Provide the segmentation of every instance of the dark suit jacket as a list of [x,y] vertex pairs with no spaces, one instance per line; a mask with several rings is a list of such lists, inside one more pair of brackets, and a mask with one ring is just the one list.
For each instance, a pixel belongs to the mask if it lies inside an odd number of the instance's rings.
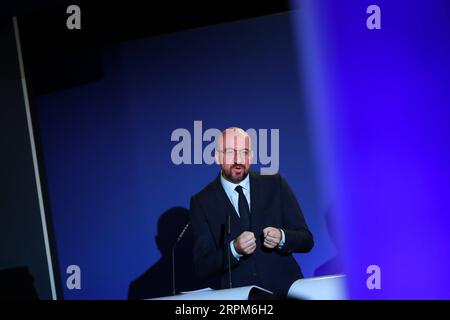
[[[251,231],[255,234],[257,247],[252,255],[241,257],[238,262],[231,254],[232,277],[233,287],[252,285],[257,285],[270,290],[285,292],[295,280],[302,278],[303,274],[292,253],[305,253],[310,251],[314,244],[312,235],[308,228],[299,205],[293,193],[285,181],[279,174],[273,175],[261,175],[251,172],[250,177],[251,207],[251,230],[245,230],[233,206],[223,188],[219,176],[202,190],[191,198],[190,209],[191,224],[194,237],[194,261],[197,275],[202,277],[219,276],[222,288],[228,287],[228,259],[229,241],[236,238],[244,231]],[[268,249],[263,246],[261,237],[263,229],[270,226],[283,229],[285,234],[285,243],[282,249]],[[228,214],[231,218],[231,236],[227,237],[224,227]]]

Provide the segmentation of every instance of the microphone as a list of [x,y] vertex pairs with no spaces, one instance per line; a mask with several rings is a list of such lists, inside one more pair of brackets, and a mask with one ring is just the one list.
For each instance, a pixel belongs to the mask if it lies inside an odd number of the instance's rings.
[[231,217],[229,214],[226,219],[225,232],[226,230],[227,240],[227,244],[228,266],[229,284],[229,288],[232,288],[231,266],[231,252],[230,245],[231,225]]
[[175,295],[176,295],[176,291],[175,274],[175,250],[178,243],[181,239],[190,225],[190,222],[188,222],[184,227],[179,235],[176,240],[173,246],[172,247],[172,294]]

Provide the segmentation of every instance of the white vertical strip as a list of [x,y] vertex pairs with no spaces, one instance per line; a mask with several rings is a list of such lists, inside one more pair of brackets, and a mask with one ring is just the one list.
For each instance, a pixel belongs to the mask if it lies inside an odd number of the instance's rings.
[[52,262],[47,227],[47,223],[46,219],[42,193],[40,176],[38,166],[35,143],[33,128],[30,110],[28,94],[23,61],[19,32],[17,18],[15,15],[13,21],[16,44],[19,63],[21,80],[28,127],[31,149],[35,175],[36,185],[42,225],[45,247],[47,258],[48,269],[53,300],[57,300]]

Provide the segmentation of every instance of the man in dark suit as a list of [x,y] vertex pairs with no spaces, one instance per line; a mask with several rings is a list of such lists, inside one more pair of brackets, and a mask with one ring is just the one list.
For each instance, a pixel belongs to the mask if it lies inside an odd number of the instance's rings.
[[[217,178],[191,198],[190,215],[194,238],[194,247],[193,256],[197,274],[204,277],[219,275],[222,289],[229,287],[228,274],[228,251],[231,256],[232,280],[233,287],[257,285],[284,295],[294,281],[304,276],[292,253],[308,253],[313,247],[313,237],[308,228],[297,200],[285,180],[279,175],[260,175],[250,171],[253,154],[250,136],[243,130],[234,127],[224,130],[218,139],[216,150],[216,161],[221,167],[221,171]],[[230,215],[231,235],[227,236],[224,226]]]

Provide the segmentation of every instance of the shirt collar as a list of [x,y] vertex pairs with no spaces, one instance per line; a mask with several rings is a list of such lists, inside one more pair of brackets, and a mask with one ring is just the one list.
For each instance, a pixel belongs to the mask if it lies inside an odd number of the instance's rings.
[[245,179],[240,182],[241,183],[236,184],[227,180],[223,177],[222,172],[220,173],[221,183],[223,187],[227,192],[227,193],[230,191],[235,191],[236,186],[240,185],[243,189],[248,191],[249,189],[249,179],[250,173],[248,174],[247,175]]

